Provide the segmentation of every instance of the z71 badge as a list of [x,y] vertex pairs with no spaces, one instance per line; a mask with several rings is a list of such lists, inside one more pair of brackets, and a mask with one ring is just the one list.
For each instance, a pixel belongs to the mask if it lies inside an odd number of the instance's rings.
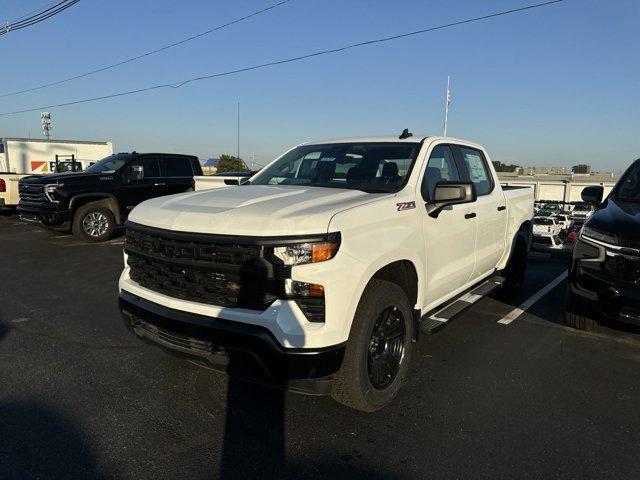
[[396,204],[397,208],[397,211],[402,211],[416,208],[415,202],[413,201],[409,201],[411,202],[401,202]]

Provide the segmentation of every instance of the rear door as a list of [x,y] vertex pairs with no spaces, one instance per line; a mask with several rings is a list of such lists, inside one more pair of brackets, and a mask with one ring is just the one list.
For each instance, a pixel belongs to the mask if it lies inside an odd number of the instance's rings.
[[422,217],[426,257],[426,290],[427,305],[439,301],[467,284],[474,270],[475,260],[474,250],[476,235],[476,219],[469,214],[475,209],[475,203],[450,206],[443,209],[437,218],[430,217],[425,206],[431,201],[436,184],[441,181],[462,181],[460,167],[449,144],[438,144],[430,152],[422,176],[420,191],[424,204],[419,207]]
[[478,200],[473,204],[477,222],[477,229],[475,245],[475,253],[476,257],[475,268],[471,278],[475,279],[493,270],[504,253],[507,218],[506,202],[501,188],[495,183],[493,174],[484,153],[479,149],[457,144],[454,148],[469,180],[474,183]]
[[186,192],[191,190],[193,186],[193,179],[194,173],[192,163],[192,157],[183,156],[164,155],[160,157],[160,169],[163,178],[161,180],[163,191],[163,195],[168,195]]

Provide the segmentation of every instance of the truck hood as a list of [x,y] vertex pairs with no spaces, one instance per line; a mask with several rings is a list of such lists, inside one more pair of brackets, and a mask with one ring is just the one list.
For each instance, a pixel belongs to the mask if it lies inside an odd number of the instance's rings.
[[113,175],[106,174],[102,175],[98,174],[91,174],[79,172],[70,172],[68,173],[62,173],[38,175],[30,175],[21,179],[19,182],[31,184],[50,184],[68,182],[80,183],[85,182],[93,182],[98,181],[100,177],[113,177]]
[[613,198],[608,198],[595,213],[591,216],[586,225],[592,228],[625,236],[640,237],[640,203],[623,201]]
[[275,236],[326,233],[330,220],[338,212],[394,195],[392,194],[373,194],[355,190],[313,187],[281,186],[258,186],[250,185],[241,187],[235,186],[156,198],[142,203],[135,208],[128,217],[130,221],[143,225],[177,231],[203,233],[255,236]]

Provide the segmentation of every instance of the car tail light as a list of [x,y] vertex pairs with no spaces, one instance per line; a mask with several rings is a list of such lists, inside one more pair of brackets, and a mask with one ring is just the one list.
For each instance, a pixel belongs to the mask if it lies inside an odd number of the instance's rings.
[[6,184],[4,179],[0,179],[0,192],[6,192]]

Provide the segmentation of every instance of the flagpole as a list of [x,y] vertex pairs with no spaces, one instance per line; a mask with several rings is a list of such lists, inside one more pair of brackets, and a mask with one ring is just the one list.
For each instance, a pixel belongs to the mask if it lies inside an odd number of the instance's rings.
[[450,101],[450,77],[448,74],[447,81],[447,86],[445,98],[445,109],[444,130],[444,135],[442,136],[446,137],[447,135],[448,117],[448,113]]

